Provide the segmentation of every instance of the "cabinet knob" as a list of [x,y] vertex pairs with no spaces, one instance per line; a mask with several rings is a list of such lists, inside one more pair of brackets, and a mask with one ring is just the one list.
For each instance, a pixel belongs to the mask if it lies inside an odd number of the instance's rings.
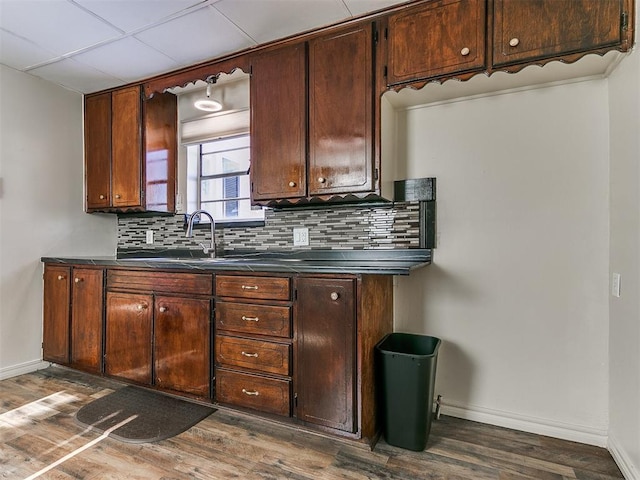
[[465,48],[462,48],[461,52],[460,52],[462,56],[468,56],[470,52],[470,49],[467,47],[463,47]]
[[159,312],[163,313],[167,311],[168,309],[168,308],[164,306],[160,306],[159,308]]
[[243,393],[250,396],[258,396],[259,394],[259,392],[254,390],[255,391],[250,391],[243,388],[242,390],[242,394]]
[[244,351],[242,351],[241,354],[246,357],[251,357],[256,358],[258,357],[258,353],[248,353]]
[[259,317],[254,317],[244,316],[243,314],[242,319],[244,321],[248,321],[257,322],[259,321]]
[[137,310],[140,311],[144,310],[148,307],[147,306],[146,304],[138,304],[137,306]]
[[514,37],[509,41],[509,45],[512,47],[515,47],[519,45],[520,41],[518,38]]
[[121,197],[121,195],[120,194],[116,194],[115,197],[116,199],[120,199]]
[[288,183],[289,187],[296,187],[297,183],[296,185],[296,182],[291,181]]
[[339,296],[340,295],[336,292],[332,292],[330,295],[331,300],[335,301],[338,300]]
[[102,200],[106,199],[105,198],[105,195],[101,195],[103,194],[99,195],[99,199]]
[[326,178],[322,177],[319,177],[318,180],[319,183],[324,184],[326,182]]
[[77,277],[74,280],[75,283],[79,283],[83,281],[81,278]]
[[65,278],[65,276],[63,275],[58,275],[57,278],[59,280],[64,280]]

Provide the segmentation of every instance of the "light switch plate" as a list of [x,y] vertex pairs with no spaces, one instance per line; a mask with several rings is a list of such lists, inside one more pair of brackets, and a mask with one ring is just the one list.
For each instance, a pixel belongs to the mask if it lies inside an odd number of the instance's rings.
[[612,274],[612,278],[611,293],[614,297],[620,297],[620,274],[615,272]]
[[154,242],[154,231],[152,230],[147,230],[146,233],[146,244],[153,244]]
[[309,246],[309,232],[308,228],[293,228],[293,242],[294,246]]

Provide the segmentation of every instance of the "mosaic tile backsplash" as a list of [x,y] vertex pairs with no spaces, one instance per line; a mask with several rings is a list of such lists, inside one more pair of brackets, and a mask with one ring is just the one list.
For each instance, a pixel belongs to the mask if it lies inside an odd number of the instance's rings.
[[[418,201],[378,206],[359,206],[300,210],[265,210],[265,226],[255,227],[227,227],[216,230],[216,245],[225,251],[242,250],[284,250],[293,249],[293,227],[305,227],[309,228],[309,246],[294,247],[301,250],[320,249],[394,249],[419,248],[420,212]],[[138,248],[142,249],[173,248],[200,250],[199,242],[210,242],[210,229],[195,229],[193,238],[185,238],[184,215],[155,217],[118,216],[118,249]],[[146,244],[146,230],[154,230],[154,245]]]

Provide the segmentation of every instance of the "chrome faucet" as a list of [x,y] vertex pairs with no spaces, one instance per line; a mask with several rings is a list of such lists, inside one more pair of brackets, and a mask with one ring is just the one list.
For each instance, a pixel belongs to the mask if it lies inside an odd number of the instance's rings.
[[210,246],[205,245],[204,243],[200,243],[200,245],[203,249],[204,253],[210,255],[212,258],[216,256],[215,231],[215,221],[210,213],[204,210],[196,210],[189,218],[187,224],[186,237],[189,238],[193,236],[193,225],[195,217],[203,214],[210,219],[211,231],[211,242]]

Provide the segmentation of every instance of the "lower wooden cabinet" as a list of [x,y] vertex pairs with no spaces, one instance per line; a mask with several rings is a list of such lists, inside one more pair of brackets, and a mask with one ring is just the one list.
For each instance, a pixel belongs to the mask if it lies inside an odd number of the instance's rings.
[[296,371],[297,418],[302,421],[349,432],[356,432],[355,380],[357,376],[356,361],[356,338],[355,279],[329,278],[300,278],[296,280],[297,303],[295,312]]
[[105,371],[107,375],[204,400],[211,398],[211,311],[212,275],[114,269],[109,271],[107,279]]
[[[392,277],[383,275],[325,274],[195,273],[117,268],[99,268],[46,264],[44,278],[44,332],[43,355],[46,360],[180,395],[240,409],[373,444],[380,432],[377,416],[374,358],[374,346],[383,336],[392,331]],[[215,336],[212,326],[215,299]]]
[[43,327],[43,360],[64,364],[68,364],[70,356],[69,347],[71,273],[71,267],[52,266],[46,265],[44,273]]
[[152,385],[152,340],[153,318],[153,297],[149,294],[107,292],[106,299],[106,335],[105,358],[105,374],[147,385]]
[[71,365],[90,372],[97,373],[102,372],[102,360],[103,350],[104,270],[74,267],[72,271],[73,275],[72,292],[70,349]]
[[231,370],[219,367],[216,373],[216,398],[218,402],[256,410],[286,417],[290,416],[291,408],[291,381],[287,378],[269,377],[243,372]]
[[210,339],[211,299],[181,297],[157,296],[155,300],[154,314],[155,318],[154,347],[154,363],[155,385],[164,389],[192,394],[199,397],[206,397],[210,396],[211,364],[210,356],[211,344]]
[[44,276],[43,341],[43,360],[70,366],[94,373],[100,373],[102,364],[104,271],[100,269],[69,266],[45,265]]
[[291,385],[292,350],[291,330],[291,278],[280,276],[225,275],[216,275],[216,331],[215,350],[216,380],[216,401],[225,404],[286,417],[291,417],[292,406]]
[[[311,428],[374,443],[380,430],[377,417],[374,363],[374,346],[383,336],[392,331],[392,277],[377,275],[293,275],[289,277],[264,275],[260,277],[237,275],[216,275],[216,334],[215,339],[216,401],[222,404],[284,417],[290,421]],[[277,293],[271,286],[280,285]],[[270,286],[271,294],[265,293]]]

